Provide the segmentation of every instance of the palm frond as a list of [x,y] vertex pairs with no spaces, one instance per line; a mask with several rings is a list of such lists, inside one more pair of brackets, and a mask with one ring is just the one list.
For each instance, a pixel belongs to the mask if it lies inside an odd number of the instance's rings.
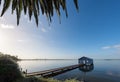
[[1,6],[1,1],[3,0],[0,0],[0,4]]
[[[60,18],[61,14],[60,10],[61,8],[62,6],[62,8],[65,12],[66,13],[66,17],[68,17],[68,14],[66,5],[66,3],[67,5],[66,0],[3,0],[3,7],[1,14],[2,17],[6,11],[10,6],[11,4],[12,9],[12,13],[13,15],[14,11],[16,12],[17,20],[17,25],[19,25],[20,17],[21,17],[21,13],[23,10],[25,15],[28,14],[29,18],[30,21],[32,16],[33,16],[33,14],[36,22],[37,27],[38,25],[38,21],[39,21],[38,19],[40,18],[38,18],[41,11],[41,14],[46,16],[49,22],[53,21],[52,20],[52,18],[54,14],[54,10],[55,10],[59,18]],[[79,10],[78,1],[79,0],[73,0],[75,5],[76,9]],[[2,0],[0,0],[0,4],[1,6],[1,2]]]
[[3,15],[9,7],[10,5],[11,0],[4,0],[4,3],[1,15],[2,17]]

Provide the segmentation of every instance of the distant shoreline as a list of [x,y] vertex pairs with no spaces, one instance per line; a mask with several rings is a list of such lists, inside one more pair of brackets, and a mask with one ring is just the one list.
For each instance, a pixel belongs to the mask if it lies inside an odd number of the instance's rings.
[[34,61],[39,60],[78,60],[76,59],[20,59],[20,61],[33,61],[36,60]]
[[[18,59],[21,61],[33,61],[46,60],[46,61],[49,60],[79,60],[77,59]],[[108,60],[106,61],[115,60],[120,60],[120,59],[92,59],[95,60]]]

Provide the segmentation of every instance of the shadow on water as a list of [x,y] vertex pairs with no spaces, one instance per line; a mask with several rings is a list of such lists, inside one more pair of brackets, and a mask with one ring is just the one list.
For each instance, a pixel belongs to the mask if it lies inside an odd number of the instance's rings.
[[84,65],[79,67],[79,70],[83,72],[83,74],[80,82],[87,82],[86,79],[86,73],[93,71],[94,67],[94,64],[90,64],[92,65]]

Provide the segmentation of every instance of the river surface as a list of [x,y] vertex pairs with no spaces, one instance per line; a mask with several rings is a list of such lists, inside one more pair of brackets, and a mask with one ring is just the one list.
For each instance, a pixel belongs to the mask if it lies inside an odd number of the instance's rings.
[[[61,80],[70,79],[85,80],[85,82],[120,82],[120,60],[94,60],[94,66],[88,71],[83,70],[80,68],[75,69],[64,73],[53,77],[53,78]],[[22,61],[18,62],[20,66],[23,70],[26,70],[26,68],[28,72],[33,72],[45,70],[61,67],[77,64],[78,64],[78,60],[39,60],[35,61]]]

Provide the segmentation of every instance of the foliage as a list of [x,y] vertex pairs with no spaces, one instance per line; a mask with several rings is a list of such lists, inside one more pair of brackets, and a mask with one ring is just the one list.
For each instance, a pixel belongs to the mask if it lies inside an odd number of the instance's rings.
[[40,77],[40,78],[33,77],[29,77],[27,78],[19,79],[15,82],[80,82],[78,80],[72,79],[66,80],[64,81],[58,80],[51,78],[44,78]]
[[58,80],[51,78],[39,78],[43,81],[50,82],[80,82],[78,80],[74,79],[65,80],[65,81]]
[[65,80],[65,82],[81,82],[75,79],[68,79],[70,80]]
[[9,58],[17,62],[19,60],[18,57],[19,56],[12,56],[9,54],[5,54],[0,52],[0,57],[1,57]]
[[[24,12],[25,16],[28,12],[29,18],[30,21],[33,14],[36,21],[37,26],[38,24],[38,17],[40,13],[40,9],[43,16],[44,14],[47,18],[50,23],[52,21],[51,17],[52,18],[54,14],[54,10],[56,10],[57,13],[60,18],[61,13],[60,10],[61,6],[62,8],[65,12],[66,13],[66,17],[68,17],[67,9],[66,4],[66,0],[4,0],[0,0],[0,5],[1,3],[1,1],[5,1],[4,2],[2,11],[1,16],[3,16],[7,9],[11,6],[12,6],[12,15],[14,12],[15,11],[16,11],[17,19],[17,25],[19,25],[19,22],[21,15],[22,10],[24,10]],[[75,4],[77,10],[79,9],[78,4],[78,0],[73,0]],[[12,2],[12,5],[11,4]]]
[[18,79],[14,82],[45,82],[47,81],[43,81],[37,78],[33,77],[25,77]]
[[62,81],[51,78],[38,78],[41,80],[45,82],[60,82]]
[[16,63],[17,62],[12,59],[5,56],[0,56],[0,82],[12,82],[18,79],[19,78],[23,77],[22,76],[21,72],[20,72],[18,64]]

